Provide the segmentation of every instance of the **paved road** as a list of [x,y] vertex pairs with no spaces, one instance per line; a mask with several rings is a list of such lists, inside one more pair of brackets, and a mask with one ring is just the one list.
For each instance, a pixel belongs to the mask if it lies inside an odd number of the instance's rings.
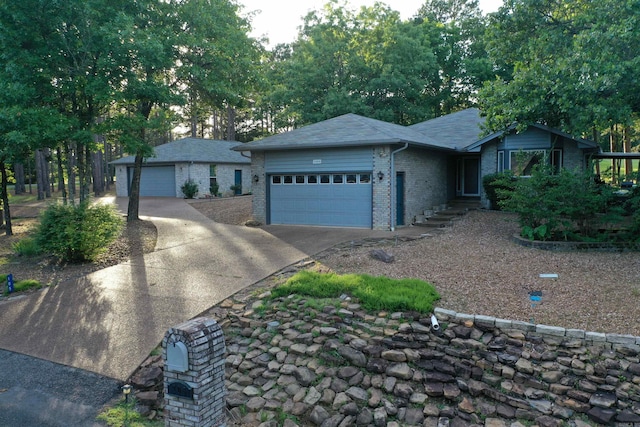
[[104,425],[94,421],[102,407],[121,394],[118,381],[78,369],[11,352],[0,350],[0,426],[5,427],[91,427]]

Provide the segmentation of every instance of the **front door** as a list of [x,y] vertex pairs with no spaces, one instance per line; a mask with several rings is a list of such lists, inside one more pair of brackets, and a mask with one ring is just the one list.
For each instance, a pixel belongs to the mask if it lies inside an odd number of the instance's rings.
[[242,193],[242,170],[235,170],[234,183],[234,194],[237,195],[241,195]]
[[458,160],[458,171],[457,173],[458,177],[457,194],[463,196],[474,196],[476,197],[480,195],[480,158],[463,158]]

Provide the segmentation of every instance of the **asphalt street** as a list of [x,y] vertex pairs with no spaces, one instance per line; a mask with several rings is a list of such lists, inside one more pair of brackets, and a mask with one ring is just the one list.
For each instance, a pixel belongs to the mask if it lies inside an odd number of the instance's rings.
[[120,384],[117,380],[101,376],[91,372],[0,349],[0,427],[90,427],[105,426],[95,418],[105,405],[118,399],[121,393]]

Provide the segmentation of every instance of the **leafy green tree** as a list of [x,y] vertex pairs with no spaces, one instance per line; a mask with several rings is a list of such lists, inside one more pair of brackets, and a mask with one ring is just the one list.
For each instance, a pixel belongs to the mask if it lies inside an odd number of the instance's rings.
[[621,1],[613,0],[560,2],[553,0],[510,0],[492,17],[488,33],[488,50],[496,61],[513,70],[512,77],[500,76],[480,92],[481,107],[488,117],[487,125],[492,130],[500,129],[516,121],[522,124],[537,122],[560,128],[572,134],[591,135],[616,124],[631,125],[638,115],[640,100],[636,75],[640,60],[640,4],[639,0]]

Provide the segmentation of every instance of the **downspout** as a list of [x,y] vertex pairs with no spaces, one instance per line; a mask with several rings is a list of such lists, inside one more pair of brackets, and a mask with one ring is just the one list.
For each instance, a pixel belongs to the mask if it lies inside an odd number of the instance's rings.
[[396,197],[396,186],[395,179],[396,181],[395,170],[395,154],[407,149],[409,145],[408,141],[404,146],[396,150],[391,152],[390,160],[391,164],[391,175],[390,179],[391,187],[391,231],[395,231],[396,223],[396,210],[397,206]]

